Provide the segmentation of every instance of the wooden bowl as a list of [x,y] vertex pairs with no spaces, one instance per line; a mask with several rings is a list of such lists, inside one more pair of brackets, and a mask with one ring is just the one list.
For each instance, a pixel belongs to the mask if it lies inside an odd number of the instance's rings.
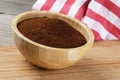
[[[59,13],[50,12],[46,11],[29,11],[18,15],[13,19],[12,23],[12,27],[14,35],[14,41],[17,47],[24,57],[29,61],[35,65],[36,65],[43,68],[52,69],[59,69],[67,67],[72,65],[79,61],[85,54],[88,51],[92,45],[94,41],[94,37],[92,32],[86,25],[79,21],[75,19]],[[69,24],[74,28],[83,34],[87,41],[88,42],[84,45],[79,47],[73,48],[55,48],[47,46],[40,44],[37,43],[27,38],[23,35],[20,32],[17,27],[17,24],[22,21],[28,19],[33,18],[35,17],[42,17],[57,18],[63,20]]]

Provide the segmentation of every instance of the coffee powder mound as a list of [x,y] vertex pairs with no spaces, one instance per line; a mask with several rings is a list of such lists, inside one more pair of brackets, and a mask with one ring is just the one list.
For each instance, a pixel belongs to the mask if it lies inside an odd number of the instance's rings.
[[28,19],[23,21],[18,24],[18,29],[23,35],[32,40],[40,44],[42,44],[48,46],[59,48],[72,48],[81,46],[85,44],[86,42],[86,40],[82,34],[69,25],[69,24],[62,20],[53,18],[41,17],[43,18],[36,18]]

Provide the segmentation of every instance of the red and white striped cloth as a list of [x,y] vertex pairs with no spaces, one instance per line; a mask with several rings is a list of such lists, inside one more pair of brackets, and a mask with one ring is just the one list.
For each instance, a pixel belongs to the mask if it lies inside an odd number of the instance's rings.
[[120,40],[120,0],[37,0],[35,4],[33,5],[32,9],[37,10],[44,10],[49,11],[62,13],[75,18],[83,21],[91,28],[94,34],[95,38],[95,40]]

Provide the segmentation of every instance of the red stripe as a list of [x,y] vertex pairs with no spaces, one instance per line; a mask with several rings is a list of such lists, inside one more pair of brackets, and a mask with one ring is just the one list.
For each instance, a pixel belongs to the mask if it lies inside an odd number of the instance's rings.
[[93,35],[94,33],[95,40],[103,40],[97,31],[96,31],[92,29]]
[[67,14],[68,14],[69,11],[72,5],[75,1],[76,0],[67,0],[63,7],[60,11],[60,13]]
[[115,28],[115,25],[114,25],[107,20],[103,17],[94,12],[90,9],[88,7],[86,15],[87,16],[99,22],[100,24],[101,22],[101,26],[102,24],[104,28],[116,37],[120,39],[120,28],[119,30],[116,26]]
[[109,0],[94,0],[104,6],[112,12],[117,16],[120,18],[120,8],[114,4],[114,3]]
[[79,19],[80,21],[82,19],[85,14],[86,11],[89,3],[91,0],[87,0],[82,6],[81,5],[77,12],[75,16],[75,18]]
[[50,9],[55,2],[57,0],[47,0],[41,8],[40,10],[50,10]]

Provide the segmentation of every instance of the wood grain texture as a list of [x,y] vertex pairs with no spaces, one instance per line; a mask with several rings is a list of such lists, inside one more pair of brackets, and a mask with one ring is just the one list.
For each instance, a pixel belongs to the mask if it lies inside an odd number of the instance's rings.
[[[65,68],[74,64],[80,60],[86,53],[91,47],[93,44],[94,40],[94,36],[91,30],[83,23],[73,18],[71,18],[67,16],[61,14],[45,11],[30,11],[21,14],[15,17],[12,23],[12,28],[14,32],[14,40],[17,47],[24,56],[32,63],[38,66],[49,69],[58,69]],[[68,23],[75,29],[82,33],[82,34],[85,38],[87,41],[88,42],[84,45],[74,48],[66,48],[68,49],[62,48],[56,48],[45,46],[41,44],[36,43],[33,41],[32,41],[26,37],[22,35],[21,34],[18,29],[17,27],[18,23],[24,20],[34,18],[36,17],[42,17],[55,18],[63,20]]]
[[5,14],[10,14],[15,15],[23,12],[26,11],[32,10],[32,6],[35,2],[37,0],[1,0],[0,3],[0,13]]
[[0,55],[1,53],[0,60],[0,80],[120,80],[120,41],[100,41],[95,43],[93,47],[87,55],[79,62],[73,66],[65,69],[57,70],[45,70],[37,67],[28,62],[19,52],[16,48],[17,47],[12,46],[8,47],[0,47]]
[[12,37],[12,33],[11,22],[14,16],[12,15],[8,15],[0,14],[0,45],[4,45],[5,46],[10,45],[14,45]]
[[32,6],[35,2],[37,0],[0,0],[0,45],[3,46],[7,46],[14,45],[12,37],[11,22],[15,15],[16,16],[18,14],[23,12],[32,10]]

